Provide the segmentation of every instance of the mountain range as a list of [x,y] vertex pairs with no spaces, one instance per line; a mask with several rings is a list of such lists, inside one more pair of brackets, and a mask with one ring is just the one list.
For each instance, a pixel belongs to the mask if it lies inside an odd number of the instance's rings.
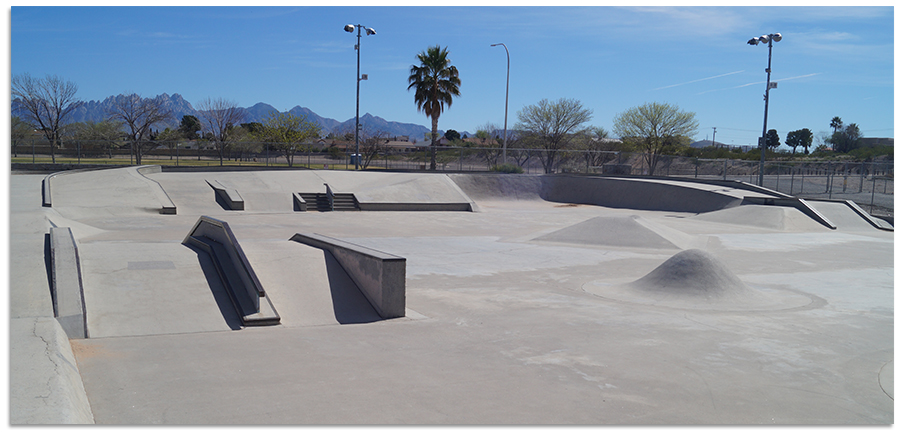
[[[388,121],[382,118],[368,114],[360,116],[360,123],[363,129],[372,132],[383,132],[391,136],[409,136],[411,140],[418,140],[423,139],[425,134],[430,133],[431,129],[421,125]],[[70,123],[90,121],[98,122],[107,118],[107,112],[115,100],[125,95],[118,95],[109,97],[101,101],[88,101],[81,104],[69,114],[66,121]],[[342,122],[335,119],[322,117],[308,108],[297,105],[288,112],[296,116],[306,116],[307,121],[316,122],[321,128],[320,135],[325,136],[332,132],[352,132],[354,128],[355,117]],[[163,93],[155,98],[162,101],[166,108],[170,111],[173,118],[172,122],[158,125],[159,128],[177,127],[180,123],[183,116],[189,115],[199,116],[198,111],[178,93],[171,95]],[[243,122],[264,122],[272,112],[279,112],[276,108],[268,104],[260,102],[250,107],[241,107],[244,113]],[[13,114],[25,118],[22,113],[17,113],[17,108],[13,104]]]

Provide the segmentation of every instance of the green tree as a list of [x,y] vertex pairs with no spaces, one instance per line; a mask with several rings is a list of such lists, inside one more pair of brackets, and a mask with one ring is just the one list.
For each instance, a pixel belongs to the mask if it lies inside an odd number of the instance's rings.
[[262,123],[263,127],[261,134],[265,142],[270,144],[284,155],[288,162],[289,166],[293,167],[293,159],[296,151],[302,149],[303,144],[319,136],[320,128],[317,123],[307,121],[305,115],[296,116],[288,112],[278,113],[272,112],[268,118]]
[[118,149],[123,136],[122,130],[123,122],[112,120],[104,120],[99,122],[90,121],[75,123],[71,125],[72,131],[75,139],[80,140],[83,148],[88,151],[97,149],[101,150],[106,149],[108,158],[112,158],[112,149]]
[[766,148],[776,148],[780,146],[780,139],[778,135],[777,130],[773,129],[768,129],[766,136]]
[[614,132],[627,144],[638,149],[642,154],[648,166],[648,174],[653,175],[662,155],[675,152],[679,146],[684,146],[696,132],[698,125],[695,119],[695,113],[683,111],[676,106],[665,103],[659,103],[653,102],[629,109],[621,113],[614,118]]
[[461,136],[458,131],[451,129],[450,129],[445,132],[444,137],[446,137],[448,141],[452,141],[451,142],[455,141],[460,140]]
[[33,126],[27,122],[16,116],[11,116],[11,143],[15,156],[17,156],[17,152],[18,146],[24,142],[24,140],[32,135]]
[[785,144],[793,149],[792,156],[796,153],[796,148],[802,145],[805,149],[805,153],[808,154],[808,148],[812,145],[813,139],[813,132],[807,128],[802,129],[789,132],[785,141]]
[[438,120],[443,111],[445,103],[448,109],[452,104],[453,97],[459,96],[459,89],[461,82],[457,68],[451,64],[447,47],[442,48],[438,45],[421,52],[416,56],[420,64],[411,66],[408,81],[408,90],[414,90],[414,99],[418,110],[424,112],[432,121],[431,157],[430,170],[436,170],[436,147],[438,136]]
[[850,152],[858,147],[859,141],[862,137],[862,133],[856,123],[850,123],[846,128],[843,133],[843,143],[842,152]]
[[202,125],[200,121],[196,116],[192,115],[184,115],[182,118],[181,123],[178,130],[182,135],[185,139],[192,140],[197,137],[197,132],[201,131]]
[[77,92],[77,85],[70,81],[66,81],[54,75],[48,75],[44,78],[36,78],[26,73],[14,76],[11,80],[11,91],[13,111],[18,113],[43,133],[50,144],[52,160],[55,164],[55,150],[59,147],[62,128],[66,121],[66,117],[83,103],[74,97]]
[[796,154],[796,148],[801,145],[799,130],[790,131],[787,136],[785,142],[786,145],[792,148],[792,155]]
[[529,146],[534,146],[541,149],[536,154],[542,163],[545,173],[552,173],[565,156],[562,152],[574,136],[581,131],[581,126],[592,118],[592,110],[585,108],[579,100],[563,98],[553,102],[543,99],[535,105],[526,106],[517,113],[519,122],[515,126],[516,130],[521,133]]

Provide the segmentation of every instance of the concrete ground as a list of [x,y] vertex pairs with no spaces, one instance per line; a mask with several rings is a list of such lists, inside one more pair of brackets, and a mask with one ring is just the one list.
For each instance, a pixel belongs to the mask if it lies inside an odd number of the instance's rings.
[[[705,213],[628,209],[542,200],[539,176],[348,173],[312,172],[165,172],[146,176],[159,183],[179,209],[176,215],[159,215],[156,194],[128,168],[58,175],[53,181],[53,207],[40,207],[41,175],[11,175],[11,423],[83,422],[78,386],[89,405],[89,419],[98,424],[688,424],[893,425],[893,233],[877,229],[838,210],[821,211],[840,222],[838,230],[829,230],[793,208],[746,205]],[[283,321],[276,327],[243,328],[226,302],[208,257],[180,243],[201,214],[228,221]],[[407,258],[406,317],[381,321],[348,278],[329,274],[331,259],[320,250],[287,241],[293,234],[315,232]],[[71,354],[36,356],[36,325],[52,319],[44,236],[50,226],[70,227],[79,249],[90,339],[71,340]],[[382,201],[474,201],[478,212],[293,212],[290,193],[324,191],[323,181],[339,192],[359,192]],[[716,263],[691,268],[687,278],[697,278],[696,291],[675,296],[631,285],[685,250],[698,249]],[[56,395],[75,394],[65,403],[50,403],[37,389],[46,378],[22,373],[43,359],[74,359]],[[213,177],[239,190],[246,203],[246,211],[224,210],[205,181]],[[715,288],[735,276],[742,292]],[[58,372],[60,363],[33,370]],[[39,416],[49,408],[64,416]]]

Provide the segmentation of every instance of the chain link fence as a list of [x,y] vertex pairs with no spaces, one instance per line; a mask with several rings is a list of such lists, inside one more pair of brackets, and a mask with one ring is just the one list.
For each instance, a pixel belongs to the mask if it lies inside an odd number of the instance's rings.
[[[386,147],[362,149],[357,157],[344,148],[315,146],[281,147],[267,142],[236,142],[228,144],[223,154],[219,153],[212,142],[182,141],[143,142],[139,148],[143,164],[157,164],[174,166],[218,166],[301,167],[313,169],[355,169],[358,163],[361,169],[426,170],[430,167],[431,154],[429,147],[396,149]],[[893,216],[893,160],[866,162],[834,161],[775,161],[766,161],[763,176],[764,187],[794,196],[811,199],[850,199],[878,216]],[[651,175],[646,159],[641,154],[612,151],[551,151],[539,149],[458,147],[439,147],[436,153],[436,166],[439,171],[470,172],[498,170],[538,174],[546,172],[624,175]],[[69,140],[53,151],[46,140],[35,139],[12,145],[12,162],[37,164],[56,163],[95,165],[127,165],[135,163],[136,154],[128,143],[103,141]],[[673,156],[660,156],[652,175],[664,177],[727,180],[736,180],[753,184],[759,184],[760,162],[735,159],[709,159]]]

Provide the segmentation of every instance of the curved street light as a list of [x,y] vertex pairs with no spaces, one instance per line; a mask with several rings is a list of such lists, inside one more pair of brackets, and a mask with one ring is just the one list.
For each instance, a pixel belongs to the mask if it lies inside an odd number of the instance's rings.
[[759,146],[761,149],[761,156],[758,182],[759,186],[763,186],[763,181],[765,158],[765,153],[768,147],[767,136],[767,120],[769,97],[769,92],[771,88],[777,87],[777,83],[773,86],[770,80],[771,74],[771,68],[772,46],[773,42],[780,42],[783,36],[779,33],[774,33],[769,35],[763,35],[759,37],[753,37],[747,42],[749,45],[768,44],[768,66],[766,70],[767,74],[766,91],[764,98],[765,104],[763,130]]
[[506,51],[507,57],[507,72],[506,93],[506,97],[504,117],[504,123],[503,146],[503,161],[504,165],[507,164],[507,126],[508,104],[508,90],[509,84],[510,62],[508,49],[504,43],[500,43],[490,45],[493,47],[496,46],[503,46]]
[[358,24],[358,25],[347,24],[344,28],[345,31],[351,33],[355,30],[357,31],[357,44],[354,46],[357,53],[357,80],[356,97],[355,140],[355,153],[354,157],[355,161],[355,169],[359,171],[359,161],[360,157],[359,152],[359,103],[360,81],[368,79],[366,74],[360,76],[360,42],[362,29],[365,29],[367,36],[376,34],[375,30]]

